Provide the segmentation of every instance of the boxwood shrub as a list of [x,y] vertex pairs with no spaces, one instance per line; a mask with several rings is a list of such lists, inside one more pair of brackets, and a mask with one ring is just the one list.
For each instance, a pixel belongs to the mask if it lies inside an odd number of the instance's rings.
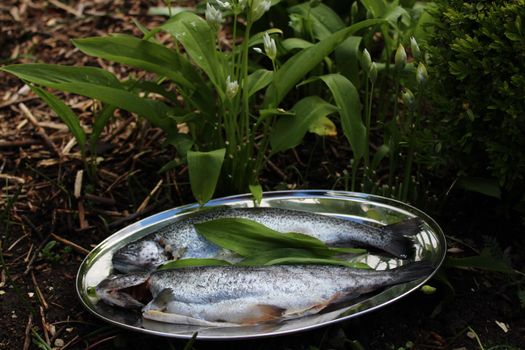
[[461,175],[473,177],[490,177],[496,179],[507,194],[523,196],[525,171],[525,0],[499,1],[477,0],[473,1],[455,0],[436,0],[430,10],[434,20],[427,41],[429,60],[432,108],[430,115],[435,134],[441,141],[441,151],[447,160],[448,169],[453,169]]

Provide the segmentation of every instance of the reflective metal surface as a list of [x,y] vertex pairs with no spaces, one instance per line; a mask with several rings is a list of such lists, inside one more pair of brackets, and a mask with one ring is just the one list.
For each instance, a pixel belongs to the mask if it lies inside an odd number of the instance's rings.
[[[314,328],[345,320],[386,305],[408,294],[423,285],[433,274],[429,274],[426,278],[404,284],[394,286],[339,307],[334,310],[327,310],[323,313],[276,323],[237,327],[202,327],[162,323],[143,319],[140,314],[106,305],[98,301],[93,292],[93,287],[112,273],[111,258],[113,253],[121,247],[150,233],[199,209],[196,203],[161,212],[130,225],[112,235],[93,249],[80,266],[76,283],[78,295],[86,308],[100,318],[115,325],[140,332],[170,337],[189,338],[198,330],[198,339],[241,339],[280,335]],[[382,197],[350,192],[310,190],[311,191],[292,191],[266,192],[260,206],[300,210],[335,216],[365,223],[382,225],[396,222],[413,217],[420,217],[425,223],[423,230],[414,238],[415,254],[411,260],[402,260],[370,253],[354,257],[353,260],[364,262],[378,270],[390,269],[414,261],[425,260],[432,264],[436,271],[444,260],[446,249],[445,237],[439,226],[427,215],[415,208],[400,202]],[[254,206],[251,195],[238,195],[210,201],[205,207],[219,206],[248,207]]]

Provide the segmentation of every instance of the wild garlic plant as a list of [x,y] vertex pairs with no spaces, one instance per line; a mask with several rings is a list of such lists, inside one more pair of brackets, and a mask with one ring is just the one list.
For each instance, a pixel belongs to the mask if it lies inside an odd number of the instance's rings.
[[[384,63],[377,63],[372,61],[370,54],[366,48],[361,52],[361,68],[365,77],[364,93],[366,140],[367,147],[362,160],[354,157],[351,161],[351,174],[346,174],[346,187],[352,190],[357,190],[392,197],[404,201],[415,201],[417,194],[417,174],[414,170],[414,159],[421,142],[424,142],[421,131],[421,120],[423,112],[424,91],[428,76],[423,56],[415,38],[411,36],[410,41],[412,63],[408,63],[407,53],[403,45],[399,44],[394,55],[393,89],[394,102],[391,115],[387,119],[378,112],[379,106],[374,114],[372,99],[375,92],[375,85],[378,75],[378,64],[382,66],[382,74],[387,74]],[[375,143],[373,156],[371,150],[371,134],[373,130],[380,130],[379,134],[374,135]],[[414,92],[407,86],[403,86],[403,82],[415,81]],[[388,166],[381,168],[380,163],[384,158],[388,159]]]
[[[221,194],[251,191],[259,197],[262,190],[258,183],[259,174],[269,156],[298,145],[307,132],[314,132],[324,135],[329,134],[324,126],[334,127],[327,115],[338,115],[344,133],[357,154],[361,154],[364,148],[364,128],[356,89],[348,79],[338,73],[316,77],[327,85],[335,104],[330,103],[318,96],[305,96],[296,101],[286,101],[292,107],[287,110],[280,108],[283,101],[294,87],[306,78],[305,84],[313,80],[307,75],[316,68],[322,66],[326,58],[345,40],[357,32],[385,22],[381,19],[366,20],[342,27],[315,43],[282,40],[280,28],[270,28],[260,33],[252,33],[253,24],[269,10],[273,3],[268,0],[217,0],[207,3],[204,18],[190,11],[178,12],[158,27],[149,29],[139,24],[143,34],[142,38],[122,34],[72,40],[76,47],[86,54],[148,71],[155,76],[138,79],[132,76],[122,81],[107,71],[94,67],[74,67],[44,64],[23,64],[6,66],[1,69],[17,76],[49,96],[54,96],[41,86],[91,97],[104,103],[103,112],[95,121],[97,134],[90,142],[94,144],[103,127],[112,116],[114,108],[126,110],[146,119],[154,126],[163,129],[166,135],[166,142],[177,149],[178,159],[165,165],[162,170],[167,170],[183,162],[187,162],[192,192],[202,205],[212,197],[218,184]],[[45,99],[62,119],[73,119],[70,129],[77,138],[83,131],[71,110],[63,103],[56,103],[56,97]],[[221,39],[221,27],[231,24],[232,36],[227,50]],[[159,43],[156,36],[160,31],[170,33],[174,42],[166,46]]]

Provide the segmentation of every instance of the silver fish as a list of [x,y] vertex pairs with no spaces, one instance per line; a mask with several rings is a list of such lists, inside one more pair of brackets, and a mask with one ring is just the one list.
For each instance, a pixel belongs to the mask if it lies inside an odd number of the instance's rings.
[[427,262],[416,262],[393,269],[384,271],[353,269],[345,267],[316,265],[288,265],[255,267],[237,266],[221,266],[191,267],[168,270],[161,270],[148,274],[134,274],[113,276],[101,282],[96,289],[98,296],[106,303],[128,308],[141,308],[143,318],[168,323],[178,323],[205,326],[228,326],[249,325],[295,318],[318,313],[332,304],[347,303],[363,294],[375,291],[381,288],[418,279],[429,275],[433,269]]
[[194,224],[222,218],[243,218],[255,221],[279,232],[297,232],[317,238],[330,246],[349,247],[362,246],[376,248],[399,258],[407,258],[411,253],[413,246],[412,241],[404,236],[413,236],[421,231],[422,220],[416,218],[410,219],[380,228],[330,216],[294,210],[275,208],[220,208],[203,211],[170,224],[156,232],[154,232],[139,240],[128,244],[114,253],[112,263],[115,269],[124,273],[152,271],[167,261],[180,258],[214,258],[236,262],[232,252],[223,249],[208,241],[196,232]]

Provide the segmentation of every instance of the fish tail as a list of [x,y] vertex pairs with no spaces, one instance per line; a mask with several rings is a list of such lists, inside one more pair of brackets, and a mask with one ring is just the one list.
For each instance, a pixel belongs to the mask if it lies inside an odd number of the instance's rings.
[[395,269],[391,270],[394,276],[396,283],[403,283],[422,278],[427,276],[434,271],[434,267],[429,263],[425,261],[420,261],[401,266]]
[[413,255],[413,244],[412,240],[404,236],[416,236],[422,229],[423,221],[418,218],[412,218],[382,227],[381,229],[389,239],[387,244],[381,248],[398,258],[407,259]]
[[414,236],[418,234],[422,229],[424,223],[421,219],[416,217],[417,218],[412,218],[388,225],[383,227],[381,230],[388,231],[392,234],[397,235],[410,236]]

